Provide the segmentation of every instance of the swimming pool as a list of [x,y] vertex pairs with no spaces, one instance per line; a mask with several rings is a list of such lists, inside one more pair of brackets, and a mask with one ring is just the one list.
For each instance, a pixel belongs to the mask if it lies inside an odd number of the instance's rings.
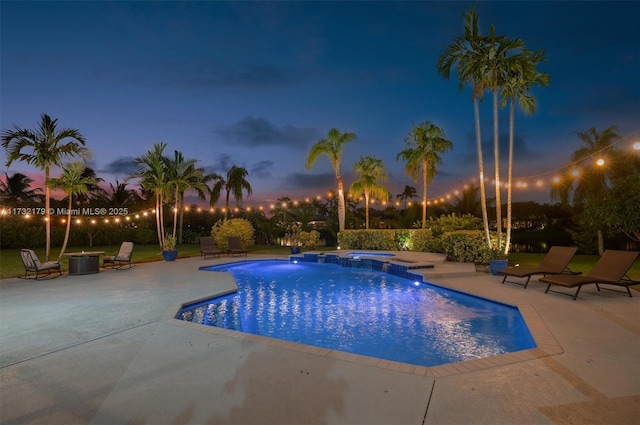
[[518,310],[513,307],[428,284],[373,270],[346,268],[333,264],[311,263],[296,263],[285,261],[245,261],[237,263],[208,267],[212,271],[228,271],[233,275],[239,287],[238,292],[184,307],[176,317],[183,320],[357,354],[423,366],[431,366],[486,357],[536,347]]
[[363,257],[376,257],[391,258],[395,256],[395,254],[382,252],[383,253],[375,252],[350,252],[343,254],[343,256],[357,259]]

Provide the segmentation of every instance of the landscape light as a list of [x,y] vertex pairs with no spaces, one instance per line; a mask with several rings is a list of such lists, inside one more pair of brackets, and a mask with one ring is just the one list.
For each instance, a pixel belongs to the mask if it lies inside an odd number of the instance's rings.
[[638,142],[634,142],[633,145],[632,144],[634,150],[639,151],[640,151],[640,141],[636,141]]
[[599,166],[603,166],[605,162],[604,159],[600,158],[596,161],[596,164]]

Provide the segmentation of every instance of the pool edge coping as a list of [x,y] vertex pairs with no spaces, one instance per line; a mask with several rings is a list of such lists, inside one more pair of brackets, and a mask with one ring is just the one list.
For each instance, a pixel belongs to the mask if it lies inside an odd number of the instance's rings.
[[[228,294],[233,292],[227,291],[199,297],[196,299],[173,303],[167,307],[161,315],[158,321],[174,326],[182,327],[223,336],[228,336],[267,345],[360,364],[433,378],[450,376],[528,361],[563,353],[564,351],[532,304],[513,304],[487,297],[479,297],[501,304],[511,306],[518,309],[536,345],[534,348],[496,355],[483,358],[456,362],[435,366],[423,366],[388,360],[309,345],[258,335],[185,321],[176,318],[176,314],[185,306]],[[440,283],[434,283],[438,286],[477,297],[476,295],[454,289]]]

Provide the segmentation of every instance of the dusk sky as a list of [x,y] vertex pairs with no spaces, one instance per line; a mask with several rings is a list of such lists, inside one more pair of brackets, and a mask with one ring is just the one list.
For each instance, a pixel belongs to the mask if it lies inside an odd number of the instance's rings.
[[[197,158],[206,171],[224,174],[233,164],[247,168],[254,193],[244,204],[273,201],[280,196],[299,197],[322,195],[337,185],[328,159],[322,155],[310,171],[303,166],[310,147],[333,127],[358,134],[356,140],[345,146],[342,167],[347,187],[353,179],[352,166],[361,156],[373,155],[383,160],[389,175],[388,187],[394,198],[407,184],[422,189],[403,174],[404,163],[395,159],[413,125],[428,120],[442,128],[455,149],[444,155],[435,180],[429,186],[430,199],[450,193],[477,176],[473,113],[470,89],[459,92],[457,76],[444,81],[435,69],[438,57],[461,31],[467,2],[82,2],[1,2],[1,128],[35,128],[43,112],[59,120],[59,126],[80,129],[93,156],[89,163],[108,184],[123,180],[134,170],[132,159],[147,152],[157,142],[166,142],[169,156],[177,149],[187,158]],[[550,74],[550,86],[534,89],[538,109],[534,115],[516,114],[515,177],[540,176],[548,181],[559,167],[568,164],[572,152],[583,145],[574,132],[616,125],[625,140],[619,147],[627,150],[640,131],[640,2],[478,2],[480,29],[486,34],[493,23],[498,34],[522,39],[530,50],[545,49],[548,61],[538,68]],[[487,93],[481,108],[487,175],[492,169],[492,126],[491,93]],[[34,167],[18,162],[6,169],[6,152],[0,152],[3,173],[22,172],[41,179]],[[517,192],[515,199],[548,202],[549,187]],[[506,177],[508,108],[501,111],[503,173]]]

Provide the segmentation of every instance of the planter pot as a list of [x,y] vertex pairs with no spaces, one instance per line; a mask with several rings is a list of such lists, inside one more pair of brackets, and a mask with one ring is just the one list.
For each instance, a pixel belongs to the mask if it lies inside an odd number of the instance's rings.
[[162,255],[165,261],[175,261],[178,255],[178,251],[176,250],[172,250],[174,251],[164,251],[163,250]]
[[491,273],[496,276],[499,275],[498,271],[504,269],[508,267],[508,260],[491,260],[489,261],[490,269]]
[[300,252],[300,247],[291,247],[291,254],[299,254]]

